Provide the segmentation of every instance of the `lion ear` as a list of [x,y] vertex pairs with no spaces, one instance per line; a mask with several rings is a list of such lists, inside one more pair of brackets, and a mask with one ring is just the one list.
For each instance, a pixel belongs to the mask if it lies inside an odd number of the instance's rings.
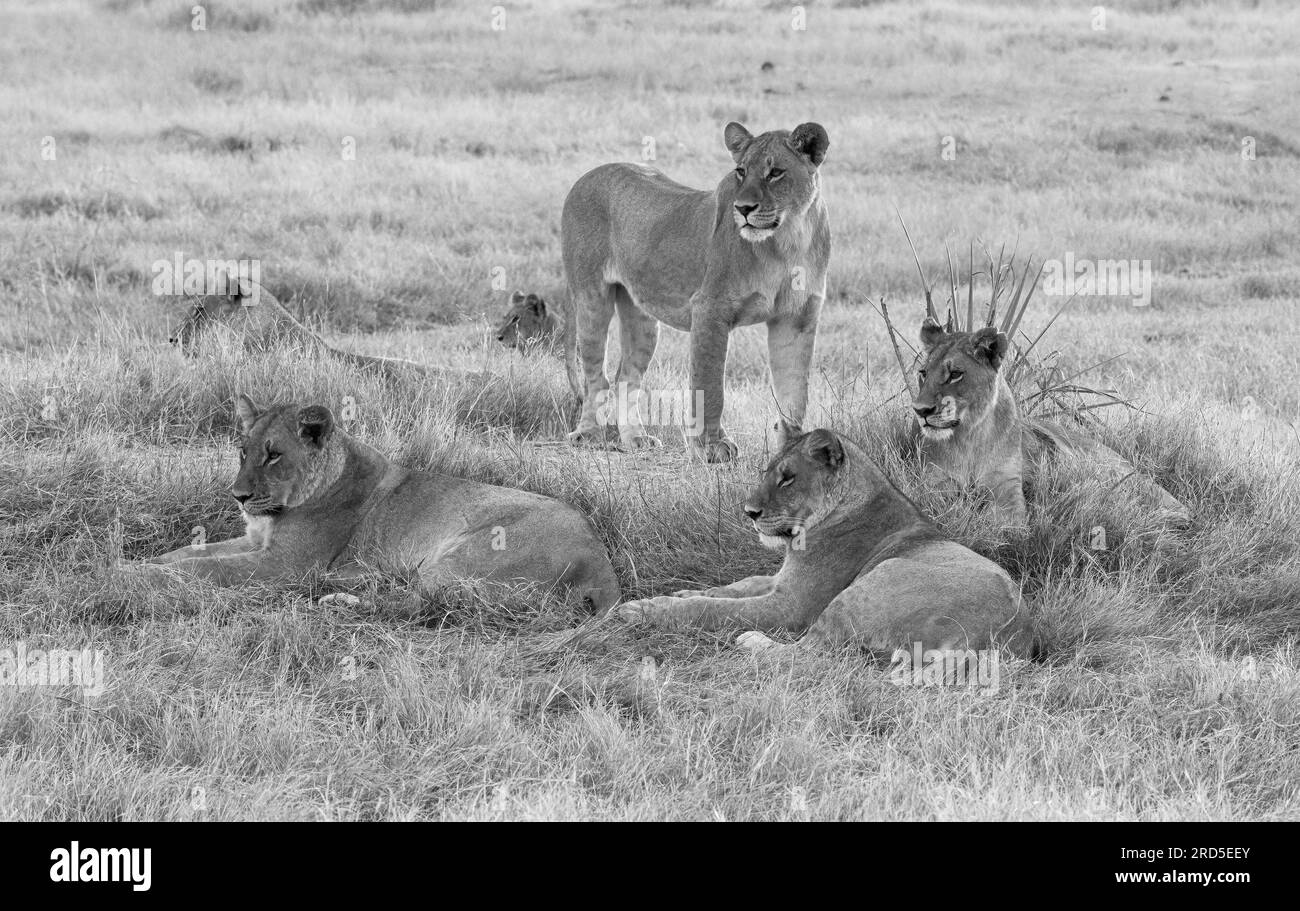
[[518,305],[525,300],[525,295],[520,290],[515,290],[511,295],[509,301],[509,305],[513,307]]
[[236,397],[235,404],[235,413],[245,434],[249,433],[253,425],[261,414],[261,410],[251,398],[243,393]]
[[795,151],[807,157],[815,167],[820,166],[824,159],[829,145],[829,138],[827,132],[820,124],[814,122],[802,123],[794,129],[790,136],[790,142]]
[[1009,344],[1007,336],[992,326],[982,328],[975,333],[972,340],[973,351],[975,356],[986,361],[992,369],[997,369],[1003,361],[1007,352]]
[[945,334],[943,328],[935,321],[928,316],[923,323],[920,332],[920,340],[924,349],[928,351],[930,350],[941,341]]
[[724,130],[724,142],[727,148],[731,153],[735,162],[739,163],[746,149],[753,138],[747,129],[739,123],[734,121],[727,124]]
[[844,452],[842,444],[834,433],[825,429],[816,429],[808,434],[804,439],[808,455],[812,458],[823,463],[832,469],[837,469],[844,461]]
[[334,428],[334,417],[329,409],[325,406],[313,405],[302,408],[298,414],[298,432],[301,439],[318,447],[323,447],[330,437]]
[[535,294],[529,294],[527,299],[530,310],[539,317],[544,317],[546,313],[546,305],[544,300]]

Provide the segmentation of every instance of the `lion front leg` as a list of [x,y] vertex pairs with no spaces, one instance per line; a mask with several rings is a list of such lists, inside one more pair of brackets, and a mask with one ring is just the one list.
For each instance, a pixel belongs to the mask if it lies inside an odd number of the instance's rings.
[[713,630],[730,625],[743,625],[766,630],[783,631],[802,626],[797,616],[797,607],[789,598],[775,590],[769,594],[753,597],[719,597],[699,596],[680,598],[663,596],[626,602],[614,609],[625,620],[648,622],[656,626],[671,628],[695,628]]
[[784,448],[791,438],[800,433],[807,409],[809,375],[814,352],[821,297],[814,294],[809,300],[804,313],[798,317],[779,317],[767,322],[768,332],[769,366],[773,390],[780,413],[776,426],[778,450]]
[[999,524],[1006,527],[1023,528],[1028,525],[1027,508],[1023,492],[1023,483],[1020,474],[1014,475],[997,475],[990,479],[989,487],[991,491],[993,512]]
[[156,564],[171,564],[186,560],[210,557],[228,556],[250,552],[256,549],[257,545],[246,536],[225,541],[186,545],[175,550],[154,557],[145,562]]
[[776,585],[775,576],[760,576],[749,577],[726,585],[700,590],[682,590],[674,593],[671,597],[680,599],[701,596],[720,598],[735,598],[754,597],[771,594]]
[[709,463],[728,462],[737,456],[737,448],[720,424],[724,403],[724,377],[730,327],[724,320],[703,315],[710,309],[706,305],[696,306],[691,325],[691,351],[690,364],[691,386],[689,391],[691,420],[685,430],[691,444]]
[[314,565],[314,561],[298,559],[293,555],[266,550],[259,550],[251,552],[185,559],[170,563],[159,570],[168,574],[204,579],[225,588],[253,581],[269,581],[296,578],[305,575]]

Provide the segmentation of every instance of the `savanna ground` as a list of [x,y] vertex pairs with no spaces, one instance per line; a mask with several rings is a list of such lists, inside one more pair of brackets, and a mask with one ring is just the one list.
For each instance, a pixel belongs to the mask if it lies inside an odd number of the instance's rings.
[[[489,2],[278,2],[208,5],[207,31],[191,31],[190,1],[11,3],[0,16],[0,309],[0,473],[0,647],[102,649],[109,683],[93,701],[66,687],[0,690],[0,817],[11,819],[1296,818],[1300,813],[1300,503],[1296,326],[1300,252],[1300,11],[1287,3],[1118,3],[1095,30],[1091,3],[810,4],[800,32],[788,4],[510,3],[499,31]],[[330,582],[156,595],[111,568],[185,544],[199,525],[215,540],[242,530],[226,488],[234,474],[232,394],[358,407],[349,429],[404,463],[527,488],[574,502],[593,517],[630,597],[730,581],[775,564],[739,519],[738,504],[765,458],[771,409],[761,329],[737,332],[728,365],[728,422],[743,457],[723,468],[689,462],[677,433],[659,453],[628,455],[559,448],[570,405],[559,361],[498,350],[488,330],[510,288],[536,289],[562,304],[557,217],[568,184],[601,161],[638,159],[652,136],[656,165],[683,182],[710,187],[730,168],[720,131],[733,118],[758,131],[817,119],[832,137],[824,172],[836,247],[813,387],[813,420],[856,437],[952,536],[1003,563],[1022,584],[1046,644],[1040,662],[1005,662],[996,694],[892,685],[886,669],[852,654],[757,660],[734,649],[731,636],[624,629],[560,654],[535,651],[579,618],[566,604],[459,589],[419,593],[403,578],[373,577],[351,587],[360,606],[319,606]],[[884,295],[911,332],[920,317],[917,278],[893,209],[902,210],[930,274],[975,239],[1053,258],[1151,260],[1156,282],[1150,307],[1107,296],[1076,299],[1042,346],[1067,374],[1112,357],[1086,380],[1119,391],[1138,407],[1099,409],[1097,431],[1193,507],[1191,529],[1163,530],[1119,492],[1089,492],[1067,471],[1038,479],[1026,538],[1005,541],[975,504],[930,494],[885,441],[907,404],[881,322],[867,301]],[[165,342],[186,304],[150,293],[151,264],[179,252],[199,259],[260,258],[265,284],[341,346],[501,374],[492,384],[380,381],[297,352],[185,360]],[[685,384],[685,336],[666,329],[648,386]],[[1062,300],[1040,297],[1025,325],[1036,332]],[[1107,550],[1090,547],[1092,527],[1107,529]]]

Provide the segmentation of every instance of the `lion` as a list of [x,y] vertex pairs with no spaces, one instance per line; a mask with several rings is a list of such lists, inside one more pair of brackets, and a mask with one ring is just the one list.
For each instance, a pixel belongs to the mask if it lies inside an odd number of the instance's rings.
[[527,353],[540,347],[549,347],[560,335],[560,323],[543,298],[534,293],[515,292],[511,295],[509,308],[502,321],[496,335],[497,340],[508,348]]
[[1118,453],[1096,440],[1047,421],[1023,417],[1002,369],[1008,349],[1008,336],[989,325],[972,332],[948,332],[928,317],[921,327],[922,363],[918,373],[918,390],[912,401],[915,423],[912,430],[912,443],[923,464],[947,480],[989,492],[998,523],[1013,528],[1028,524],[1023,485],[1024,464],[1041,456],[1083,458],[1136,485],[1164,518],[1177,522],[1189,521],[1188,508],[1152,480],[1133,475],[1135,468]]
[[390,376],[412,373],[430,375],[450,375],[451,371],[403,359],[356,354],[333,347],[291,314],[264,286],[248,278],[231,276],[228,280],[228,293],[207,295],[199,299],[190,314],[168,340],[188,357],[195,357],[207,346],[221,341],[223,337],[240,349],[256,352],[292,344],[337,359],[356,367]]
[[721,587],[626,602],[615,610],[621,618],[655,624],[715,629],[733,624],[756,628],[740,636],[737,644],[752,650],[780,647],[764,634],[776,631],[803,635],[798,644],[834,648],[850,645],[874,652],[890,651],[920,643],[923,649],[964,650],[1004,646],[1020,657],[1033,653],[1033,630],[1016,585],[1001,566],[946,538],[855,444],[830,430],[819,429],[793,439],[773,459],[742,507],[765,546],[784,550],[784,562],[776,576],[755,576]]
[[565,344],[570,381],[581,404],[580,420],[568,439],[576,443],[604,443],[604,407],[610,384],[604,372],[605,340],[611,317],[618,311],[622,351],[615,381],[627,399],[617,418],[620,445],[630,450],[661,445],[641,424],[641,381],[657,345],[660,321],[690,334],[690,386],[695,417],[687,436],[708,462],[730,461],[737,450],[722,426],[724,369],[730,333],[735,327],[766,323],[772,385],[780,415],[777,426],[780,441],[797,432],[806,412],[809,376],[831,249],[831,232],[819,174],[830,141],[824,128],[815,122],[753,136],[739,123],[731,122],[724,129],[724,141],[736,164],[714,190],[695,190],[677,183],[653,168],[629,163],[604,164],[579,178],[565,198],[561,222],[562,253],[571,309]]
[[236,414],[241,430],[239,471],[230,490],[245,519],[246,535],[235,540],[182,547],[152,559],[145,567],[162,564],[161,572],[184,574],[227,586],[253,580],[299,579],[316,567],[348,576],[364,565],[397,571],[413,566],[425,585],[458,579],[532,583],[575,592],[595,611],[604,611],[618,602],[621,591],[606,552],[587,520],[572,506],[538,494],[394,466],[376,450],[341,430],[328,407],[287,405],[262,409],[245,394],[236,400]]

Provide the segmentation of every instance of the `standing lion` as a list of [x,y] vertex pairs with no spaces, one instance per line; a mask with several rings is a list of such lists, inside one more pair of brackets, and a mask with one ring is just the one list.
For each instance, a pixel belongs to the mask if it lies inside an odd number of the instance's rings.
[[[573,316],[565,333],[571,383],[582,405],[580,421],[569,439],[574,442],[605,442],[603,411],[610,384],[604,372],[605,337],[616,309],[621,331],[621,356],[616,379],[621,404],[617,420],[621,445],[629,449],[660,445],[647,433],[640,415],[642,377],[657,346],[660,322],[690,333],[690,441],[709,462],[731,461],[737,450],[721,425],[724,368],[731,329],[766,322],[772,383],[779,411],[779,444],[797,433],[805,415],[809,373],[820,311],[825,297],[832,234],[818,174],[830,141],[824,128],[814,122],[754,136],[734,121],[726,126],[723,139],[737,166],[712,190],[694,190],[640,164],[605,164],[580,177],[568,194],[562,213],[562,251]],[[577,377],[579,352],[585,389]]]

